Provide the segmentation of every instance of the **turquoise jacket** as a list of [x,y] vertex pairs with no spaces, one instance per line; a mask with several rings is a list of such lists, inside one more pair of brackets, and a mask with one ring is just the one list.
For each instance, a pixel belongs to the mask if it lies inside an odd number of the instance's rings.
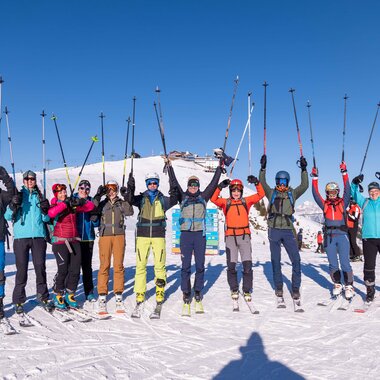
[[[364,239],[376,238],[380,238],[380,197],[375,201],[370,198],[366,198],[359,192],[358,185],[351,183],[351,194],[353,198],[357,203],[362,210],[363,214],[362,237]],[[365,207],[363,211],[363,209],[365,203]]]
[[[45,237],[46,235],[44,223],[50,221],[50,216],[42,214],[41,210],[39,206],[40,201],[38,193],[35,189],[31,192],[23,186],[21,192],[23,197],[21,210],[17,211],[16,219],[13,224],[13,229],[14,239]],[[6,220],[10,221],[12,220],[13,212],[8,206],[4,216]]]

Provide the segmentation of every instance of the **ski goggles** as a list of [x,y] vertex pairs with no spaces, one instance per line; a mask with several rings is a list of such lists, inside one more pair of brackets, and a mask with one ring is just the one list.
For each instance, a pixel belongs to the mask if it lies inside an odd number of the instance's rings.
[[84,191],[89,192],[91,190],[90,187],[86,186],[79,186],[79,189]]
[[146,186],[153,185],[158,186],[159,184],[157,180],[146,180]]
[[189,181],[188,183],[188,187],[199,187],[199,182],[197,181]]
[[56,184],[54,187],[53,192],[55,193],[59,192],[63,190],[66,190],[67,188],[65,184]]
[[233,191],[237,191],[242,192],[243,190],[243,186],[238,184],[230,186],[230,189],[233,193]]
[[105,186],[107,190],[107,192],[111,191],[111,190],[115,192],[119,191],[118,190],[117,185],[115,184],[106,184]]
[[283,186],[287,187],[288,185],[288,180],[284,178],[281,178],[277,180],[276,183],[277,186]]
[[26,177],[25,176],[24,181],[36,181],[36,178],[32,177]]

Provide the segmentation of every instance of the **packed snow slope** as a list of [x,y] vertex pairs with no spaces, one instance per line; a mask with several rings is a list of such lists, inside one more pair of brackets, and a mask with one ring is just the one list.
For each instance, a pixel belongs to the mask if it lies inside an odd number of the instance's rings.
[[[192,313],[191,317],[181,317],[180,256],[171,254],[171,233],[169,212],[167,239],[167,276],[166,299],[160,320],[150,320],[148,316],[154,306],[154,276],[151,257],[149,263],[147,300],[142,320],[134,320],[128,317],[134,307],[133,280],[135,266],[134,237],[135,215],[127,221],[127,247],[125,257],[125,290],[123,295],[128,316],[84,323],[74,322],[60,323],[34,305],[35,291],[35,277],[32,262],[30,262],[26,309],[42,325],[28,328],[18,327],[11,303],[16,268],[12,251],[6,255],[6,314],[20,334],[0,337],[0,377],[7,379],[234,379],[377,379],[380,368],[377,351],[380,333],[378,301],[364,315],[354,312],[355,307],[361,307],[365,289],[362,279],[363,263],[353,263],[357,294],[349,311],[337,311],[337,306],[327,307],[317,306],[317,302],[328,298],[331,286],[326,256],[315,252],[315,236],[320,227],[317,223],[301,217],[297,218],[297,229],[302,226],[308,247],[301,252],[303,277],[301,292],[305,313],[294,313],[290,293],[291,266],[287,254],[283,252],[283,267],[286,309],[277,309],[272,285],[272,273],[265,221],[253,209],[251,216],[261,227],[257,230],[252,229],[253,265],[254,283],[253,302],[261,314],[253,316],[244,302],[240,299],[240,312],[233,313],[227,280],[223,240],[220,245],[220,255],[206,257],[204,300],[205,315]],[[167,177],[162,172],[163,160],[159,157],[134,160],[134,170],[138,191],[144,191],[144,174],[152,170],[161,173],[160,189],[165,193],[168,189]],[[212,175],[188,162],[176,161],[173,164],[180,183],[185,187],[187,176],[194,174],[200,176],[201,188],[207,184]],[[93,193],[102,180],[101,163],[86,167],[82,176],[93,183]],[[121,180],[123,162],[106,163],[107,179]],[[47,265],[48,282],[51,289],[56,269],[56,262],[49,246]],[[48,172],[49,189],[54,182],[66,182],[65,172],[61,169]],[[93,263],[95,282],[99,266],[98,248],[96,242]],[[112,313],[115,307],[111,277],[108,307]],[[79,302],[85,302],[81,282],[77,293]],[[69,170],[73,179],[77,175],[79,168]],[[223,233],[222,216],[219,231]]]

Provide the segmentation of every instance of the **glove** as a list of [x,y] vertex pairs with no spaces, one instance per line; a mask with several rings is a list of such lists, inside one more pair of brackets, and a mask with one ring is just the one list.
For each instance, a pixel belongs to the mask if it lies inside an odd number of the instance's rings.
[[231,179],[227,179],[223,180],[223,181],[219,183],[218,187],[221,191],[224,188],[228,187],[231,181],[229,180]]
[[169,191],[169,195],[172,196],[176,196],[178,197],[179,192],[177,187],[170,187]]
[[311,172],[311,176],[314,177],[318,177],[318,169],[315,167],[313,167]]
[[124,198],[126,197],[127,193],[127,187],[123,186],[120,188],[120,193],[123,197]]
[[234,160],[233,158],[227,155],[223,152],[222,154],[222,158],[220,158],[220,166],[224,166],[228,167]]
[[98,214],[94,213],[96,214],[92,214],[90,217],[90,220],[93,222],[97,222],[99,217]]
[[3,179],[7,177],[8,175],[8,174],[5,168],[1,166],[0,167],[0,179]]
[[354,185],[359,185],[363,180],[364,179],[364,175],[362,174],[359,175],[353,178],[352,183],[356,184]]
[[306,171],[307,166],[307,162],[304,156],[301,156],[299,161],[300,163],[300,167],[302,171]]
[[251,184],[254,184],[256,187],[259,183],[259,182],[258,178],[252,175],[249,175],[247,178],[247,182]]
[[46,199],[42,199],[40,202],[40,206],[41,212],[45,215],[47,214],[50,207],[49,201]]
[[267,161],[267,157],[264,153],[264,156],[263,154],[260,160],[261,168],[261,170],[265,170],[266,169]]
[[18,192],[20,193],[18,193],[12,197],[12,199],[9,205],[10,209],[13,211],[14,211],[19,207],[21,206],[23,198],[22,197],[22,193]]
[[87,202],[85,198],[69,198],[71,199],[70,204],[71,208],[76,207],[82,206]]
[[133,193],[135,190],[135,180],[132,174],[133,173],[130,173],[128,179],[127,186]]
[[102,198],[101,197],[106,194],[107,190],[105,186],[101,185],[98,188],[97,192],[95,196],[96,197]]
[[339,167],[340,167],[341,174],[342,173],[346,173],[347,171],[347,167],[345,162],[343,161],[342,161]]

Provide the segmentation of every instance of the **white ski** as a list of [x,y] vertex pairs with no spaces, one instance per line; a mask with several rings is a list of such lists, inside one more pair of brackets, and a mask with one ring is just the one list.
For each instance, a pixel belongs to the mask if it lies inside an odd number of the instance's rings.
[[346,311],[349,309],[352,304],[354,297],[353,297],[349,299],[343,298],[341,303],[337,309],[337,310],[341,310]]
[[276,296],[277,300],[277,308],[281,309],[286,308],[286,304],[285,303],[284,298],[283,296],[277,297],[279,296]]
[[304,308],[303,310],[300,299],[293,299],[294,311],[295,312],[304,312]]
[[151,314],[150,314],[149,318],[152,319],[160,319],[161,312],[162,308],[162,303],[157,303],[155,308]]
[[248,307],[250,312],[255,315],[259,314],[260,313],[258,309],[253,305],[252,301],[248,301],[244,296],[244,294],[242,294],[242,296],[245,302]]
[[2,331],[4,335],[12,335],[17,334],[17,332],[16,330],[9,321],[6,317],[4,317],[0,319],[0,324]]
[[144,302],[140,303],[137,303],[136,306],[131,315],[132,318],[141,318],[144,307]]
[[35,326],[35,322],[34,324],[32,320],[26,313],[18,313],[20,314],[16,314],[19,324],[22,327],[31,327]]
[[239,312],[239,303],[237,299],[235,300],[236,299],[231,300],[233,301],[233,307],[232,311],[235,312]]

